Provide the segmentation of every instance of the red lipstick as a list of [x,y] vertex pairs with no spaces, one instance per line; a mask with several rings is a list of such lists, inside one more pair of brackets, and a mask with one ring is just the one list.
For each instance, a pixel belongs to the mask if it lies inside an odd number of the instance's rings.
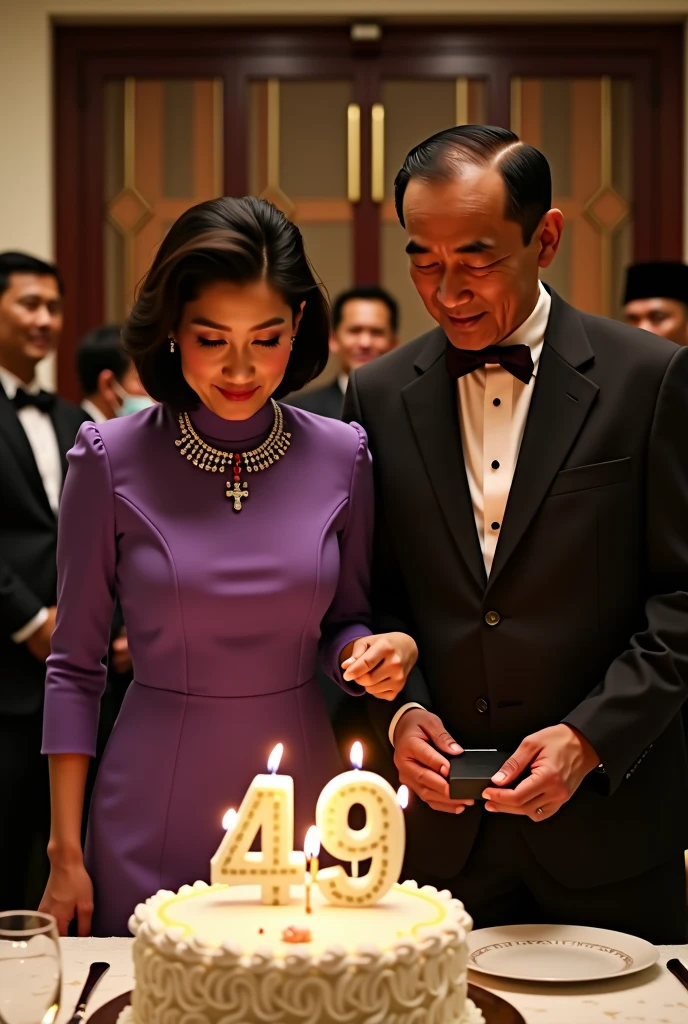
[[214,385],[224,398],[230,401],[239,402],[250,400],[256,393],[259,389],[259,385],[249,390],[240,391],[238,390],[228,390],[215,385]]

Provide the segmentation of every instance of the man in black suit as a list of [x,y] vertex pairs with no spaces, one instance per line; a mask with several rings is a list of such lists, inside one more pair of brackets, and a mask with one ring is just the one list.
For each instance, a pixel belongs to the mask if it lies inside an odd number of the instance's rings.
[[[29,867],[39,843],[46,847],[49,822],[47,764],[40,754],[45,668],[55,621],[57,513],[67,463],[66,455],[86,414],[56,396],[40,389],[35,376],[37,365],[56,347],[62,328],[62,290],[57,268],[22,253],[0,253],[0,524],[0,910],[25,908],[30,897],[27,890]],[[44,859],[45,878],[36,878],[37,896],[48,872]]]
[[353,370],[374,360],[396,347],[398,340],[398,303],[388,292],[376,285],[355,287],[338,295],[332,307],[332,325],[330,341],[330,353],[338,360],[339,373],[336,379],[328,386],[298,393],[289,399],[288,404],[331,418],[340,419],[349,376]]
[[[449,889],[464,901],[478,926],[544,922],[595,925],[633,932],[658,943],[685,942],[683,851],[688,840],[688,768],[679,712],[688,692],[688,351],[613,321],[581,313],[538,283],[538,272],[554,260],[564,223],[560,211],[551,209],[551,173],[543,155],[504,129],[465,125],[441,133],[412,150],[396,180],[396,210],[408,233],[412,280],[438,327],[351,377],[344,414],[367,429],[378,485],[373,595],[376,630],[404,630],[416,637],[420,662],[399,701],[370,703],[393,743],[398,777],[418,794],[408,813],[407,874]],[[495,748],[511,755],[476,803],[449,799],[447,758],[469,748]]]

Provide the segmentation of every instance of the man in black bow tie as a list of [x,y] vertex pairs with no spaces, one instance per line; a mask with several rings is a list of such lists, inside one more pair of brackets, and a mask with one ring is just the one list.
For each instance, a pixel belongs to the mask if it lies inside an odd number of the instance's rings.
[[[551,208],[550,169],[544,156],[504,129],[465,125],[440,133],[411,150],[395,182],[397,214],[407,232],[411,279],[439,327],[351,376],[344,414],[368,431],[377,482],[373,596],[376,631],[401,630],[413,634],[420,648],[419,664],[398,701],[371,709],[393,747],[399,778],[417,793],[408,814],[407,875],[451,890],[465,902],[477,926],[544,922],[617,928],[663,943],[686,941],[683,851],[688,841],[688,769],[679,711],[688,693],[688,352],[645,332],[577,311],[537,280],[556,255],[564,225],[561,212]],[[449,799],[448,759],[471,747],[505,751],[505,763],[476,802]]]
[[45,665],[55,620],[57,515],[66,466],[66,452],[72,447],[80,424],[88,418],[83,411],[39,387],[35,374],[38,364],[56,348],[62,328],[61,284],[56,267],[22,253],[0,253],[0,566],[0,910],[25,908],[32,895],[26,890],[31,862],[41,863],[34,882],[38,896],[47,875],[48,786],[46,761],[40,754]]

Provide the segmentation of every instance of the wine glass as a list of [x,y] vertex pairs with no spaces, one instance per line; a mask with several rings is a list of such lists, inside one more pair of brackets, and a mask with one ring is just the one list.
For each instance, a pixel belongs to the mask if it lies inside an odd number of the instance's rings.
[[61,954],[56,920],[49,914],[30,911],[8,911],[0,914],[0,1024],[53,1024],[59,1010],[61,987]]

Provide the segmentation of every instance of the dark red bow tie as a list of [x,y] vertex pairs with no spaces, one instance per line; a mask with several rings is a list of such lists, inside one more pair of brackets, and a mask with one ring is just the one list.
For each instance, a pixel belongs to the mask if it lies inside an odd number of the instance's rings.
[[524,344],[520,344],[508,346],[490,346],[478,351],[457,348],[449,342],[446,352],[446,364],[450,378],[457,379],[485,366],[488,363],[498,363],[515,377],[527,385],[532,375],[534,366],[530,348]]

